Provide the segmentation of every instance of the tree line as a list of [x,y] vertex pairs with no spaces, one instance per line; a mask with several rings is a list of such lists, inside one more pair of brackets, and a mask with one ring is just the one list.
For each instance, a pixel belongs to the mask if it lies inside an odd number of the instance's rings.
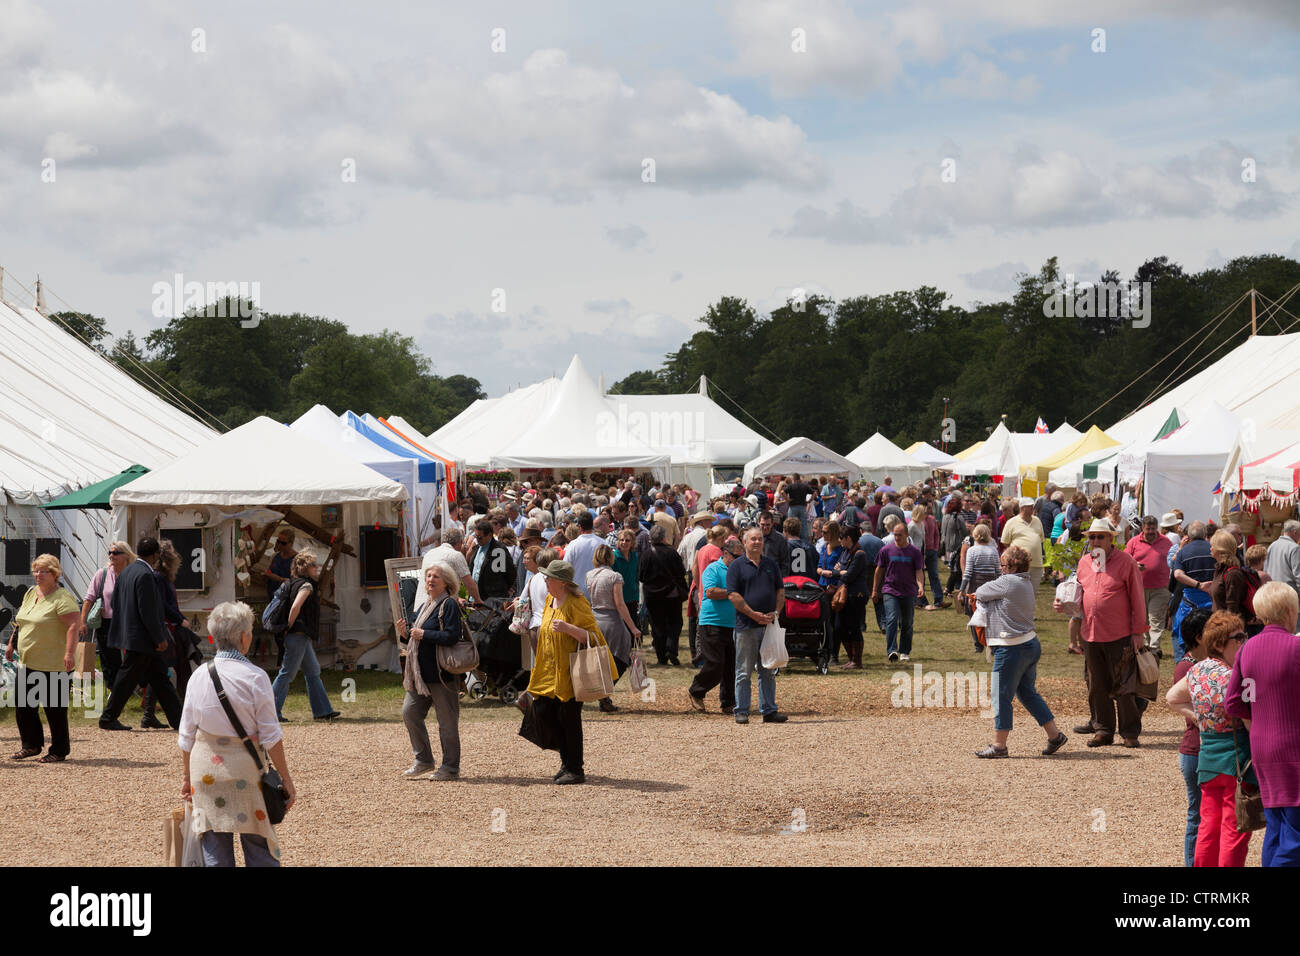
[[400,415],[425,434],[439,428],[478,398],[486,397],[478,380],[464,375],[439,376],[411,338],[390,330],[369,334],[354,334],[342,322],[309,315],[258,313],[255,323],[241,324],[238,299],[187,311],[139,342],[132,333],[112,339],[103,318],[84,313],[64,312],[53,315],[144,385],[159,392],[158,378],[231,429],[261,415],[288,423],[319,402],[339,413],[346,409],[383,416]]
[[[1067,421],[1082,431],[1094,423],[1105,429],[1168,388],[1226,354],[1250,335],[1248,300],[1217,327],[1197,332],[1252,287],[1275,302],[1300,281],[1300,262],[1277,254],[1244,257],[1192,275],[1165,257],[1149,259],[1131,279],[1144,316],[1117,315],[1114,301],[1099,308],[1088,289],[1064,287],[1056,258],[1049,258],[1037,274],[1021,274],[1015,294],[1006,300],[961,307],[937,287],[833,300],[812,296],[761,315],[741,297],[723,296],[700,317],[704,328],[666,357],[658,369],[637,371],[613,385],[610,392],[667,394],[694,391],[702,374],[715,384],[712,397],[745,421],[732,399],[781,438],[806,435],[844,453],[878,430],[903,447],[920,439],[940,445],[946,418],[951,419],[949,452],[983,439],[1002,418],[1013,431],[1032,431],[1040,415],[1053,430]],[[1279,310],[1278,323],[1261,321],[1260,334],[1276,333],[1295,319]],[[1123,284],[1113,269],[1099,277],[1102,283]]]

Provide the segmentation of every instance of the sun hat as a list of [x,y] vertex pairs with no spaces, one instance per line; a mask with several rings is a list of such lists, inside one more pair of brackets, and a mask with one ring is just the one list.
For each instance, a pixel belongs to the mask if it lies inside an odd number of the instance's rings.
[[1027,497],[1021,497],[1018,502],[1019,508],[1034,507],[1035,503],[1035,499]]
[[568,584],[574,584],[575,572],[572,563],[558,558],[539,571],[546,576]]
[[1174,512],[1164,513],[1160,520],[1160,528],[1163,530],[1178,527],[1182,522]]
[[1118,532],[1107,516],[1094,519],[1086,530],[1085,534],[1102,533],[1106,533],[1113,536]]

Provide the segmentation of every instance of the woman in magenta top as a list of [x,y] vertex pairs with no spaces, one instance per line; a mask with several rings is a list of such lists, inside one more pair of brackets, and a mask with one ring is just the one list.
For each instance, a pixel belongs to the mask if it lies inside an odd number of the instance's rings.
[[1263,866],[1300,866],[1300,692],[1300,639],[1294,635],[1300,606],[1295,590],[1280,582],[1268,582],[1255,593],[1253,605],[1256,615],[1265,626],[1259,633],[1249,639],[1236,656],[1225,702],[1227,713],[1249,722],[1255,771],[1258,777],[1267,823],[1261,861]]

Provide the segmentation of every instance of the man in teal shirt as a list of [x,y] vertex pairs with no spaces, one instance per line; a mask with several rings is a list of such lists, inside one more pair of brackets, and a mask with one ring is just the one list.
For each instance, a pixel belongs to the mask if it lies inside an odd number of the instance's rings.
[[732,714],[735,704],[735,647],[733,634],[736,610],[730,599],[726,581],[728,568],[744,551],[738,539],[732,537],[723,543],[721,557],[706,567],[701,576],[701,600],[698,620],[697,655],[703,662],[687,693],[693,709],[705,711],[704,696],[718,686],[722,713]]

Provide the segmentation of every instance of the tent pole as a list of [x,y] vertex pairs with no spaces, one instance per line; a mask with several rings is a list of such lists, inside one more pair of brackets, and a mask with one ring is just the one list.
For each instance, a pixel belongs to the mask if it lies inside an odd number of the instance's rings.
[[1256,336],[1256,291],[1253,286],[1251,290],[1251,336]]

